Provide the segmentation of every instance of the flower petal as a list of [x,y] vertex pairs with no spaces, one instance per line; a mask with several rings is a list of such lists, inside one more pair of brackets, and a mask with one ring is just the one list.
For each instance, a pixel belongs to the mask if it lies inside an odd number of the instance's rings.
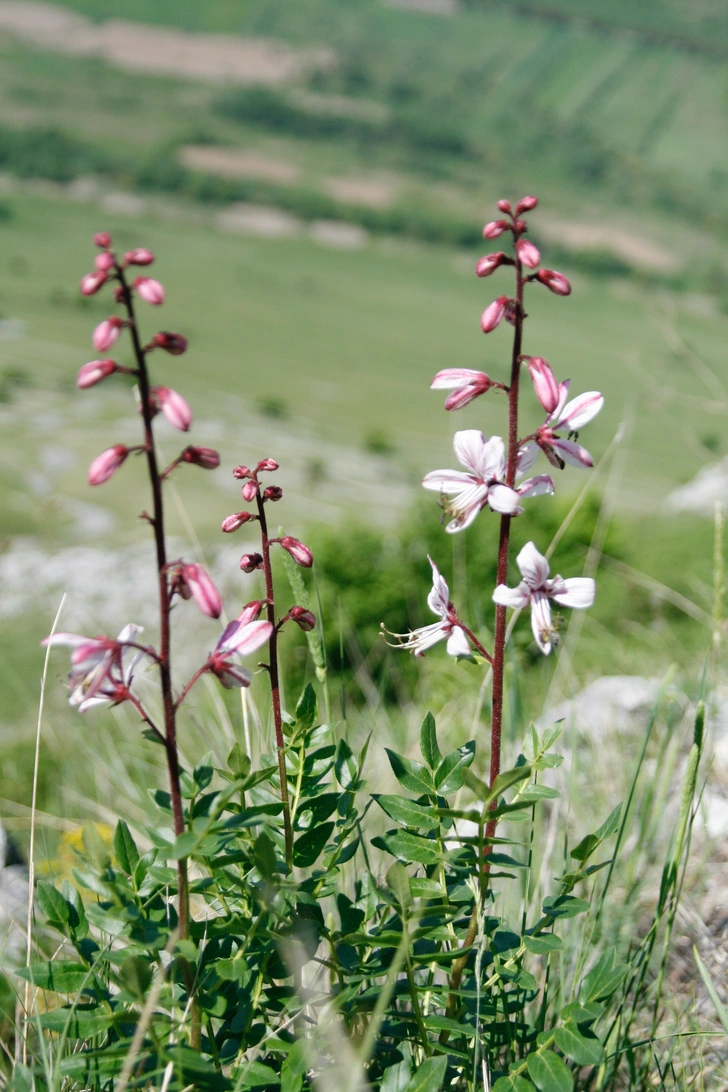
[[589,468],[593,467],[593,461],[589,452],[576,442],[561,439],[556,437],[550,441],[550,445],[565,462],[578,468]]
[[530,590],[527,584],[524,581],[515,588],[511,589],[507,585],[503,584],[497,586],[492,595],[492,600],[499,605],[516,609],[522,609],[528,604],[530,597]]
[[447,494],[452,494],[461,492],[474,484],[473,476],[462,471],[441,469],[430,472],[422,479],[423,488]]
[[506,468],[505,451],[505,444],[500,436],[492,436],[485,445],[482,451],[479,471],[482,478],[487,481],[494,480],[501,480],[505,475]]
[[218,650],[225,653],[233,653],[243,656],[253,652],[268,640],[273,627],[268,621],[258,620],[239,626],[228,638],[226,643]]
[[582,577],[566,578],[563,582],[567,590],[551,595],[555,602],[563,606],[578,609],[586,609],[592,606],[595,598],[595,581],[590,578]]
[[517,564],[525,581],[532,590],[541,589],[549,576],[549,563],[539,552],[531,540],[521,550],[516,559]]
[[517,492],[509,487],[501,484],[495,484],[489,488],[487,498],[487,503],[492,510],[502,514],[513,515],[520,514],[519,500],[519,496]]
[[433,613],[437,614],[442,618],[446,617],[448,611],[449,595],[449,590],[448,586],[431,557],[428,555],[432,570],[433,586],[428,596],[428,605]]
[[559,384],[559,402],[552,414],[547,419],[547,423],[554,427],[553,422],[560,420],[567,400],[571,382],[571,380],[566,380]]
[[552,428],[567,428],[571,430],[577,430],[581,428],[594,418],[602,409],[604,402],[604,398],[600,392],[590,391],[578,396],[565,405],[557,422]]
[[535,592],[531,599],[531,621],[532,629],[536,642],[543,653],[547,656],[551,650],[551,635],[553,631],[551,620],[551,611],[548,599],[542,592]]
[[483,383],[488,381],[488,377],[485,373],[476,370],[461,368],[443,369],[435,375],[430,385],[430,389],[451,389],[475,383]]
[[540,448],[537,443],[528,443],[518,452],[516,475],[517,478],[521,477],[530,470],[537,460]]
[[520,497],[532,496],[546,494],[553,494],[555,490],[553,479],[548,475],[538,475],[531,478],[527,479],[518,486],[516,490]]
[[469,655],[471,650],[470,645],[465,633],[461,627],[454,626],[446,647],[448,654],[455,656],[462,655]]
[[454,437],[453,445],[456,456],[461,463],[474,474],[481,476],[482,454],[486,444],[486,439],[481,431],[474,429],[458,431]]

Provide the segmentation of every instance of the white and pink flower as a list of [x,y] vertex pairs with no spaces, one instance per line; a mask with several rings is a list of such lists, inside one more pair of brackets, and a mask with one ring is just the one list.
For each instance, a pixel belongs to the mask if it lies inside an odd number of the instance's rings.
[[107,704],[118,704],[128,699],[135,666],[145,654],[143,650],[138,650],[129,664],[125,661],[142,628],[130,623],[121,631],[116,639],[105,637],[90,638],[83,635],[61,632],[52,635],[40,643],[52,647],[62,646],[72,648],[69,680],[71,691],[69,702],[83,713],[95,706]]
[[600,392],[588,391],[566,403],[571,382],[567,380],[559,384],[557,405],[544,424],[534,435],[533,442],[526,444],[519,453],[519,473],[525,473],[534,463],[541,449],[551,464],[561,469],[567,464],[580,468],[591,468],[594,464],[590,453],[574,439],[568,438],[564,439],[557,435],[558,430],[567,430],[569,436],[576,434],[598,414],[603,407],[604,399]]
[[453,391],[445,400],[445,410],[456,410],[463,407],[495,385],[499,386],[485,372],[463,368],[443,369],[437,373],[429,387],[434,390],[446,389]]
[[234,620],[228,624],[208,662],[208,670],[217,676],[225,688],[249,686],[252,679],[252,673],[246,668],[238,664],[236,660],[253,652],[267,641],[273,629],[272,625],[267,621],[261,620],[246,621],[246,612],[251,613],[251,608],[260,610],[261,604],[257,601],[247,606],[240,619]]
[[410,651],[417,656],[423,656],[427,650],[443,639],[447,639],[447,652],[454,656],[471,654],[470,644],[449,597],[449,588],[433,560],[428,556],[432,569],[433,586],[428,596],[428,605],[433,613],[439,616],[439,621],[412,631],[407,634],[398,634],[383,630],[384,633],[397,639],[393,646]]

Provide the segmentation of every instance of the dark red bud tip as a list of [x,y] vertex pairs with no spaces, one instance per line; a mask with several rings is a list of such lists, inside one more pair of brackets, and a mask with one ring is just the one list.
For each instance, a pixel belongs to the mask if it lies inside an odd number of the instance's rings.
[[264,500],[274,502],[279,501],[282,497],[282,488],[277,486],[271,486],[264,489],[263,496]]
[[234,478],[239,479],[252,478],[252,471],[246,466],[242,465],[233,469],[232,473]]
[[111,244],[111,235],[107,232],[99,232],[94,235],[93,241],[96,246],[103,249],[108,248]]
[[306,631],[310,631],[314,629],[316,624],[316,618],[312,612],[300,606],[293,606],[289,612],[289,617],[297,623],[302,630]]
[[188,346],[188,341],[183,335],[167,331],[161,331],[154,335],[153,343],[156,347],[164,350],[173,355],[180,355],[184,353]]
[[181,457],[182,461],[193,464],[205,469],[214,469],[218,467],[220,463],[220,458],[218,452],[211,448],[205,447],[188,446],[183,452]]
[[256,552],[243,554],[240,560],[240,568],[243,572],[250,573],[263,567],[263,558],[261,554]]
[[511,213],[511,205],[509,201],[504,199],[502,199],[497,202],[497,207],[501,212],[506,213]]
[[279,467],[278,462],[272,458],[262,459],[257,465],[256,471],[276,471]]

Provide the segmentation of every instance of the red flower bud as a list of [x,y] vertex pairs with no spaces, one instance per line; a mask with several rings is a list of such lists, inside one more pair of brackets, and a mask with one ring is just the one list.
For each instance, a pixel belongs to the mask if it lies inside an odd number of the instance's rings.
[[252,477],[252,471],[246,466],[242,465],[233,469],[232,473],[234,478],[239,479],[243,479]]
[[502,220],[492,221],[486,224],[483,230],[483,237],[489,239],[493,239],[498,237],[507,229],[508,225],[506,221]]
[[125,264],[131,264],[145,266],[152,264],[154,260],[154,254],[146,248],[137,248],[123,255]]
[[285,536],[278,540],[280,544],[301,567],[311,567],[313,563],[313,555],[309,548],[299,541],[291,536]]
[[247,480],[241,490],[244,501],[249,502],[253,500],[257,496],[258,490],[257,482],[253,480]]
[[208,447],[189,446],[182,452],[182,461],[193,464],[205,469],[214,469],[218,467],[220,463],[220,458],[218,452]]
[[249,573],[261,568],[263,565],[263,558],[261,554],[256,552],[243,554],[240,560],[240,569],[244,572]]
[[264,602],[256,600],[248,603],[244,608],[237,620],[241,626],[253,621],[257,620],[264,606]]
[[507,213],[511,213],[511,205],[509,201],[505,199],[502,199],[497,202],[497,208],[502,212]]
[[274,502],[279,501],[282,497],[282,488],[278,486],[269,486],[264,490],[263,495],[264,500]]
[[314,629],[316,624],[316,618],[312,612],[300,606],[293,606],[289,612],[289,617],[297,623],[303,631],[310,631]]
[[108,248],[111,244],[111,235],[107,232],[99,232],[94,235],[93,241],[96,246],[102,248]]
[[234,532],[247,522],[257,519],[257,515],[246,511],[232,514],[226,517],[222,522],[221,528],[224,533],[230,533]]
[[191,410],[187,402],[179,393],[168,387],[159,386],[151,389],[156,398],[158,405],[166,419],[176,428],[182,431],[188,431],[192,422]]
[[80,282],[80,291],[85,296],[89,296],[94,295],[107,280],[106,272],[97,271],[85,275]]
[[202,613],[212,618],[218,618],[222,610],[222,601],[219,593],[210,577],[204,568],[197,564],[187,564],[182,567],[181,574],[181,583],[185,584],[196,604]]
[[481,317],[481,327],[484,333],[491,332],[499,324],[503,317],[509,301],[508,296],[500,296],[486,308]]
[[515,247],[517,256],[522,263],[532,270],[537,267],[540,261],[540,253],[537,247],[528,239],[522,238],[516,242]]
[[149,277],[137,277],[133,282],[133,286],[139,295],[143,300],[151,305],[156,306],[163,304],[165,297],[165,292],[163,286],[159,281]]
[[505,256],[504,252],[496,252],[480,259],[476,265],[475,271],[477,276],[482,278],[488,276],[500,266]]
[[515,215],[518,216],[522,213],[534,209],[538,204],[538,198],[534,196],[526,196],[517,203],[515,210]]
[[115,361],[108,359],[91,361],[80,368],[77,378],[77,388],[84,389],[93,386],[117,370],[117,365]]
[[278,462],[272,458],[262,459],[257,465],[256,471],[276,471],[279,467]]
[[102,273],[106,273],[114,267],[115,263],[113,255],[105,251],[95,256],[95,263],[96,270]]
[[536,275],[536,278],[554,293],[563,296],[568,296],[571,292],[571,286],[567,278],[562,274],[556,271],[547,269],[540,269]]
[[103,452],[93,460],[88,472],[88,481],[91,486],[102,484],[111,478],[124,462],[129,454],[129,450],[125,445],[117,444]]
[[180,355],[184,353],[188,346],[187,340],[183,335],[166,331],[156,333],[153,339],[153,344],[158,348],[163,349],[172,355]]
[[100,352],[104,352],[110,348],[117,340],[124,323],[118,316],[112,315],[111,317],[98,324],[93,333],[92,339],[94,347]]

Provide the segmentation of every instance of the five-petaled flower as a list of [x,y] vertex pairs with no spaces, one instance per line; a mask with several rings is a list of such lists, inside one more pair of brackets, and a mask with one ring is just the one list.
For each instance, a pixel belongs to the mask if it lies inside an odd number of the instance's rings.
[[494,436],[487,440],[479,430],[463,430],[455,434],[454,445],[455,454],[467,472],[455,470],[438,470],[428,473],[422,480],[423,487],[454,497],[447,504],[443,504],[444,511],[452,517],[446,528],[450,534],[467,528],[486,505],[501,514],[516,515],[522,511],[518,502],[523,496],[554,492],[553,480],[546,474],[526,480],[515,489],[504,484],[506,465],[504,443],[500,437]]
[[407,634],[396,634],[383,629],[384,633],[397,639],[394,646],[410,651],[417,656],[423,656],[425,651],[447,637],[447,652],[454,656],[470,654],[470,646],[454,607],[449,598],[449,588],[434,562],[428,555],[432,570],[433,585],[428,597],[428,605],[433,613],[440,616],[440,621],[414,630]]
[[516,560],[523,578],[517,587],[512,589],[504,584],[498,585],[491,597],[498,605],[520,609],[530,605],[532,630],[536,641],[543,653],[547,655],[551,651],[555,629],[552,623],[549,598],[564,607],[583,609],[591,607],[595,597],[595,583],[593,579],[584,577],[562,578],[559,574],[550,579],[548,561],[540,554],[533,542],[528,542],[519,553]]
[[69,679],[71,690],[69,702],[83,713],[94,706],[104,704],[118,704],[129,698],[133,669],[144,654],[140,649],[129,664],[123,661],[143,628],[129,623],[114,640],[104,636],[92,638],[82,635],[64,632],[55,633],[40,643],[53,647],[64,646],[71,648],[71,668]]
[[566,403],[570,385],[570,379],[559,384],[559,401],[553,412],[548,416],[544,425],[533,434],[534,442],[526,444],[519,453],[519,470],[522,474],[533,466],[540,448],[552,465],[562,469],[566,463],[579,468],[590,468],[594,465],[590,453],[574,440],[561,438],[556,434],[558,430],[566,430],[569,434],[576,433],[596,416],[603,407],[604,399],[600,392],[592,391],[580,395]]
[[254,651],[267,641],[274,627],[266,620],[245,621],[246,616],[255,613],[249,609],[255,607],[260,608],[260,603],[249,604],[239,619],[232,620],[223,632],[214,651],[208,661],[208,670],[217,676],[225,688],[249,686],[252,678],[251,672],[235,662],[236,658],[240,658]]

